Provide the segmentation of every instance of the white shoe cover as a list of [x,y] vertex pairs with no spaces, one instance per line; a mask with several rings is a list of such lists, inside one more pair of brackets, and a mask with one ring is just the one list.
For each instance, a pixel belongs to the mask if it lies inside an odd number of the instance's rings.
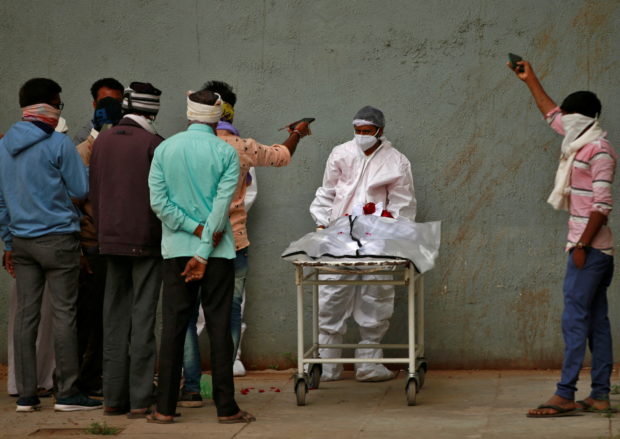
[[381,364],[376,364],[365,363],[361,364],[357,364],[356,369],[355,376],[357,381],[371,382],[375,382],[386,381],[394,378],[394,373]]
[[336,381],[341,379],[341,375],[343,370],[343,364],[322,364],[322,370],[321,381],[325,382],[326,381]]

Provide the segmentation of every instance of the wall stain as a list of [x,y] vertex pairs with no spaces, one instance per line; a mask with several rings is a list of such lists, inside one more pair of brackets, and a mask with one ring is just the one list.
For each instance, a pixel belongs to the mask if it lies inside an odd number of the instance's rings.
[[522,289],[515,300],[514,309],[517,324],[514,333],[517,340],[514,345],[519,347],[522,353],[520,358],[514,358],[515,366],[524,367],[557,367],[561,360],[561,351],[553,358],[543,358],[544,346],[548,345],[550,337],[557,338],[559,333],[559,325],[554,325],[550,318],[555,317],[560,318],[559,310],[551,309],[552,297],[549,288],[537,290]]

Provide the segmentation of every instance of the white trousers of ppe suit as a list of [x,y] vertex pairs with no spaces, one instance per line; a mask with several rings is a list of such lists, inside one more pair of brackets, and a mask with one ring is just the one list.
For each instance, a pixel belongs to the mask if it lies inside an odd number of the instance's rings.
[[[360,344],[379,344],[389,327],[389,320],[393,313],[394,305],[394,287],[390,285],[321,285],[319,289],[319,344],[341,344],[347,329],[346,321],[351,315],[359,327],[360,337]],[[393,373],[381,364],[359,363],[355,365],[355,375],[357,380],[364,381],[383,381],[393,378]],[[393,276],[377,275],[351,275],[327,274],[321,276],[321,280],[380,280],[391,279]],[[321,380],[326,381],[339,379],[343,369],[342,364],[323,364],[323,370]],[[383,354],[382,349],[356,349],[355,358],[381,358]],[[327,349],[319,349],[320,358],[338,358],[342,356],[342,349]]]

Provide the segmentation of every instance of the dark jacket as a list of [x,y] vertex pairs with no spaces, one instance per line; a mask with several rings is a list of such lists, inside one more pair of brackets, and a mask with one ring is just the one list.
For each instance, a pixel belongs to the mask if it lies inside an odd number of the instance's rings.
[[148,177],[155,148],[163,141],[163,137],[150,133],[130,118],[123,118],[116,127],[102,133],[98,136],[93,145],[90,167],[90,198],[92,202],[95,222],[101,254],[136,256],[161,256],[161,223],[150,208]]

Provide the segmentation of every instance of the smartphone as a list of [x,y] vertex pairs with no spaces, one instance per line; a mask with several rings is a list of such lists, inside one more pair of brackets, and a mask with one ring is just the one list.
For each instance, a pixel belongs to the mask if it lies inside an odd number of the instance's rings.
[[518,61],[519,62],[523,60],[524,59],[520,56],[513,53],[509,53],[508,55],[511,66],[514,71],[516,68],[519,73],[522,73],[524,70],[523,66],[516,65]]
[[286,125],[283,127],[279,129],[279,131],[282,130],[289,128],[293,129],[296,125],[302,122],[305,122],[309,124],[311,123],[316,119],[311,117],[309,118],[304,118],[291,123]]

